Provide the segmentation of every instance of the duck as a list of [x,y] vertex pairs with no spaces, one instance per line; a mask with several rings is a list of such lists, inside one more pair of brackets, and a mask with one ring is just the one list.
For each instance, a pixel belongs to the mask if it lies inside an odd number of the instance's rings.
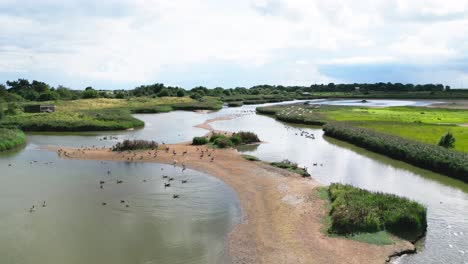
[[174,199],[179,198],[179,195],[178,194],[174,194],[173,197]]
[[46,201],[43,201],[42,207],[46,207]]

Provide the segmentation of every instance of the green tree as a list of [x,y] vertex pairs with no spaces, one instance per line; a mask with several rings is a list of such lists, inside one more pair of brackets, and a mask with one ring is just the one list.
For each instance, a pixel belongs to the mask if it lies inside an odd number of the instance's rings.
[[456,141],[453,135],[449,132],[448,132],[440,138],[438,145],[443,147],[446,148],[454,148],[455,144],[455,140]]
[[46,91],[48,92],[41,93],[39,96],[38,100],[41,101],[51,101],[58,100],[60,97],[58,93],[54,91]]
[[82,94],[82,98],[86,99],[93,98],[97,98],[98,96],[98,92],[91,87],[87,87],[83,93]]

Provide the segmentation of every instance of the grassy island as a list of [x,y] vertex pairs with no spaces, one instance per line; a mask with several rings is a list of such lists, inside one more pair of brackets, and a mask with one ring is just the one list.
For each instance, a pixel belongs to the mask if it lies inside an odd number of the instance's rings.
[[333,234],[346,236],[360,240],[379,242],[385,244],[388,239],[383,232],[387,232],[398,237],[411,241],[415,241],[425,235],[427,226],[426,213],[426,208],[416,202],[395,195],[376,192],[372,192],[348,185],[339,184],[335,183],[330,185],[327,189],[326,195],[330,202],[329,223],[327,230],[328,234]]
[[25,143],[26,141],[26,136],[21,130],[15,129],[0,128],[0,151],[4,151],[7,150],[12,149]]

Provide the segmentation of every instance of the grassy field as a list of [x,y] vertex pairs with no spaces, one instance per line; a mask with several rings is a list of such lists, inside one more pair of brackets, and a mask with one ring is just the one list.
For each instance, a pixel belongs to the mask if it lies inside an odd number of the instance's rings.
[[456,140],[454,149],[463,152],[468,152],[468,126],[460,126],[468,122],[468,110],[415,107],[393,107],[375,108],[361,107],[339,106],[317,106],[295,105],[293,106],[282,106],[258,108],[259,112],[267,114],[274,114],[278,119],[283,121],[318,125],[332,121],[346,122],[352,125],[372,129],[378,131],[411,139],[430,144],[437,144],[441,136],[449,131],[455,136]]
[[12,129],[0,128],[0,151],[3,151],[11,149],[21,145],[25,143],[26,141],[26,137],[24,133],[20,130],[16,129]]
[[[151,113],[168,112],[174,110],[190,110],[205,109],[214,110],[222,108],[222,102],[214,98],[205,98],[201,101],[194,100],[188,97],[164,97],[160,98],[142,97],[127,99],[110,99],[106,98],[90,99],[85,99],[68,101],[45,102],[42,104],[54,104],[56,107],[56,111],[52,113],[25,113],[21,111],[14,115],[7,115],[0,123],[0,125],[7,126],[15,126],[25,131],[94,131],[121,130],[145,126],[142,121],[132,117],[130,113]],[[26,104],[35,104],[30,102]]]

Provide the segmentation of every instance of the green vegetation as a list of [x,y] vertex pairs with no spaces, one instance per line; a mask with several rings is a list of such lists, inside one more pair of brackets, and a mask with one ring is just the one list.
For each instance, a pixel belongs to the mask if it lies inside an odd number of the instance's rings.
[[404,161],[419,167],[435,171],[463,181],[468,182],[468,153],[463,153],[449,150],[445,148],[434,145],[430,145],[411,140],[408,140],[400,137],[377,132],[367,129],[352,126],[342,123],[330,123],[324,126],[325,135],[349,142],[356,145],[378,153],[383,154],[396,159]]
[[208,143],[209,142],[207,138],[205,137],[194,137],[192,141],[192,145],[204,145]]
[[21,130],[15,129],[0,128],[0,151],[3,151],[11,149],[24,144],[26,141],[26,136]]
[[[212,98],[207,98],[200,101],[195,101],[187,97],[175,97],[152,98],[140,97],[142,98],[122,99],[112,99],[106,98],[86,99],[70,101],[61,101],[55,102],[56,108],[56,112],[50,113],[23,113],[17,103],[8,103],[7,114],[0,122],[1,126],[17,127],[25,131],[97,131],[120,130],[145,126],[143,122],[131,116],[131,113],[153,113],[166,112],[174,110],[207,109],[217,109],[222,107],[222,102]],[[25,102],[21,105],[28,106],[34,103]]]
[[309,105],[294,105],[265,107],[258,107],[257,112],[264,114],[273,115],[280,121],[313,125],[322,125],[326,123],[335,121],[346,122],[351,125],[359,127],[367,128],[385,133],[419,141],[429,144],[438,144],[440,136],[450,131],[457,140],[454,149],[459,151],[468,152],[468,127],[460,125],[467,123],[468,117],[468,111],[457,109],[445,109],[418,107],[394,107],[374,108],[349,106]]
[[442,136],[438,144],[439,146],[447,148],[453,148],[456,140],[450,132],[447,132],[446,134]]
[[354,240],[365,243],[377,245],[389,245],[394,244],[394,242],[391,237],[391,236],[388,232],[384,231],[378,231],[380,232],[368,233],[360,233],[348,235],[346,235],[346,238],[353,240]]
[[298,166],[299,165],[286,159],[280,162],[271,162],[270,165],[280,168],[285,169],[294,173],[296,173],[304,177],[310,177],[310,175],[307,170],[306,168],[302,168]]
[[330,214],[332,222],[328,232],[333,234],[346,235],[361,233],[370,233],[382,231],[386,231],[399,237],[413,241],[421,237],[425,234],[427,226],[426,211],[425,207],[415,202],[408,199],[389,194],[372,192],[348,185],[334,183],[329,186],[329,195],[331,203],[331,207]]
[[140,140],[129,140],[127,139],[122,142],[118,142],[117,144],[112,147],[112,151],[121,151],[138,150],[151,149],[153,150],[158,148],[158,144],[154,141]]
[[242,154],[244,155],[241,155],[243,158],[249,161],[260,161],[260,159],[252,155]]
[[250,132],[246,132],[240,131],[242,132],[235,133],[229,136],[223,134],[215,133],[211,135],[209,139],[205,137],[194,137],[192,141],[192,145],[201,145],[209,143],[213,145],[212,146],[220,148],[225,148],[255,143],[261,142],[255,133]]
[[65,112],[43,113],[21,113],[14,115],[7,115],[0,123],[5,126],[17,127],[25,131],[95,131],[120,130],[144,126],[143,122],[131,116],[129,111],[123,110],[107,110],[103,109],[98,111],[85,110],[77,112],[69,111]]
[[228,102],[228,106],[231,107],[239,107],[243,106],[243,102],[241,101],[235,101],[231,102]]

